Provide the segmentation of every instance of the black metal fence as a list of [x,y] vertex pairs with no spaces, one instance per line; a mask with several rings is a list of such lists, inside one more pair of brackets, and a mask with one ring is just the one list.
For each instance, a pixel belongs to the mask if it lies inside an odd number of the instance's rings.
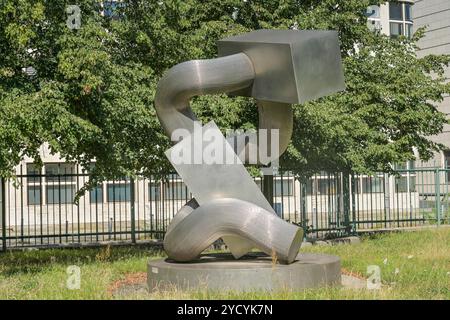
[[[70,171],[60,165],[49,166],[44,175],[30,167],[26,171],[21,168],[16,181],[2,181],[0,196],[1,231],[2,249],[21,247],[52,246],[67,244],[98,243],[108,241],[126,241],[135,242],[154,239],[162,239],[170,221],[176,213],[192,196],[177,174],[168,174],[162,181],[140,178],[109,181],[86,193],[76,205],[73,201],[75,194],[89,178],[89,174]],[[394,177],[383,174],[373,176],[355,175],[344,175],[340,173],[320,173],[306,180],[299,180],[289,170],[272,177],[255,178],[255,182],[261,187],[265,184],[263,179],[273,179],[273,208],[281,218],[301,226],[308,238],[327,238],[351,235],[359,232],[433,225],[448,224],[450,219],[449,182],[450,170],[445,169],[427,168],[399,171]]]

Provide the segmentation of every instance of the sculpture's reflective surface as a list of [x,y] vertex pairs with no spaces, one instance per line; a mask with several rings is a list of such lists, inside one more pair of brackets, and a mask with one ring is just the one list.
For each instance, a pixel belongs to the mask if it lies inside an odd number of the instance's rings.
[[[158,116],[169,138],[178,129],[185,129],[194,136],[197,119],[189,106],[189,99],[196,95],[222,93],[251,96],[257,99],[260,129],[279,129],[278,150],[270,150],[271,157],[258,161],[265,164],[275,160],[286,150],[291,137],[293,122],[292,103],[301,103],[344,89],[343,75],[337,33],[328,31],[260,30],[219,41],[219,53],[222,57],[216,59],[188,61],[175,66],[166,73],[159,83],[155,103]],[[216,240],[222,238],[236,259],[255,247],[278,258],[282,262],[291,263],[297,255],[303,236],[302,229],[279,218],[263,195],[217,127],[211,122],[203,127],[216,136],[209,146],[223,148],[223,157],[235,159],[232,163],[176,163],[173,159],[174,153],[181,147],[189,148],[192,139],[184,139],[168,151],[167,155],[195,198],[186,204],[171,222],[164,241],[164,247],[170,258],[179,261],[188,261],[193,259]],[[262,139],[256,139],[255,149],[261,148]]]

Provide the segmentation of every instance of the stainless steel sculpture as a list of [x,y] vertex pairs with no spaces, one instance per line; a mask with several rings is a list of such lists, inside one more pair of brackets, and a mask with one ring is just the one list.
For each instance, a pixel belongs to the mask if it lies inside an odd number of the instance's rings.
[[[285,151],[291,138],[293,122],[292,104],[304,102],[345,89],[337,32],[330,31],[259,30],[250,33],[221,40],[218,44],[220,58],[190,61],[179,64],[170,69],[159,82],[155,102],[155,107],[160,121],[169,138],[176,129],[184,128],[193,134],[196,118],[189,105],[189,100],[196,95],[224,93],[253,97],[257,99],[260,129],[280,129],[279,156]],[[164,247],[169,257],[177,261],[188,261],[195,258],[218,238],[222,238],[236,259],[256,247],[268,254],[275,254],[281,262],[290,263],[294,261],[300,247],[303,235],[302,229],[279,218],[262,194],[231,147],[226,143],[226,155],[236,158],[236,164],[173,164],[196,199],[186,204],[173,219],[165,236]],[[219,129],[212,122],[204,126],[219,133]],[[189,143],[189,139],[183,139],[176,146]],[[166,152],[170,160],[174,147]],[[273,157],[265,162],[274,161]]]

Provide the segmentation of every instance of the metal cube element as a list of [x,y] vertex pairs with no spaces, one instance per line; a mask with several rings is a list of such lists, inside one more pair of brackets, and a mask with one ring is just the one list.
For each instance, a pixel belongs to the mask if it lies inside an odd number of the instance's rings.
[[289,103],[303,103],[345,89],[344,77],[337,31],[270,30],[258,30],[253,32],[227,38],[218,41],[219,56],[225,56],[243,52],[249,57],[253,64],[255,72],[255,80],[250,87],[230,93],[233,95],[250,96],[263,101],[271,101]]

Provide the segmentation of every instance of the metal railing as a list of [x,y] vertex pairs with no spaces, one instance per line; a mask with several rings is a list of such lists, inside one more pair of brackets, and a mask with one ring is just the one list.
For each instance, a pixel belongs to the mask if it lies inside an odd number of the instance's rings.
[[[161,241],[170,221],[176,213],[192,196],[177,174],[167,174],[162,181],[142,178],[108,181],[85,193],[76,205],[73,201],[75,194],[89,178],[89,174],[76,172],[59,174],[18,174],[16,181],[2,181],[0,188],[1,237],[2,249],[24,247],[51,246],[118,241],[135,242],[154,239]],[[374,176],[356,175],[345,175],[341,173],[320,173],[306,180],[299,179],[287,170],[273,177],[255,178],[255,182],[261,187],[265,184],[263,179],[273,179],[273,208],[281,218],[301,226],[308,238],[331,238],[351,235],[361,232],[446,224],[450,222],[449,178],[450,169],[425,168],[412,170],[399,170],[396,175],[379,174]]]

